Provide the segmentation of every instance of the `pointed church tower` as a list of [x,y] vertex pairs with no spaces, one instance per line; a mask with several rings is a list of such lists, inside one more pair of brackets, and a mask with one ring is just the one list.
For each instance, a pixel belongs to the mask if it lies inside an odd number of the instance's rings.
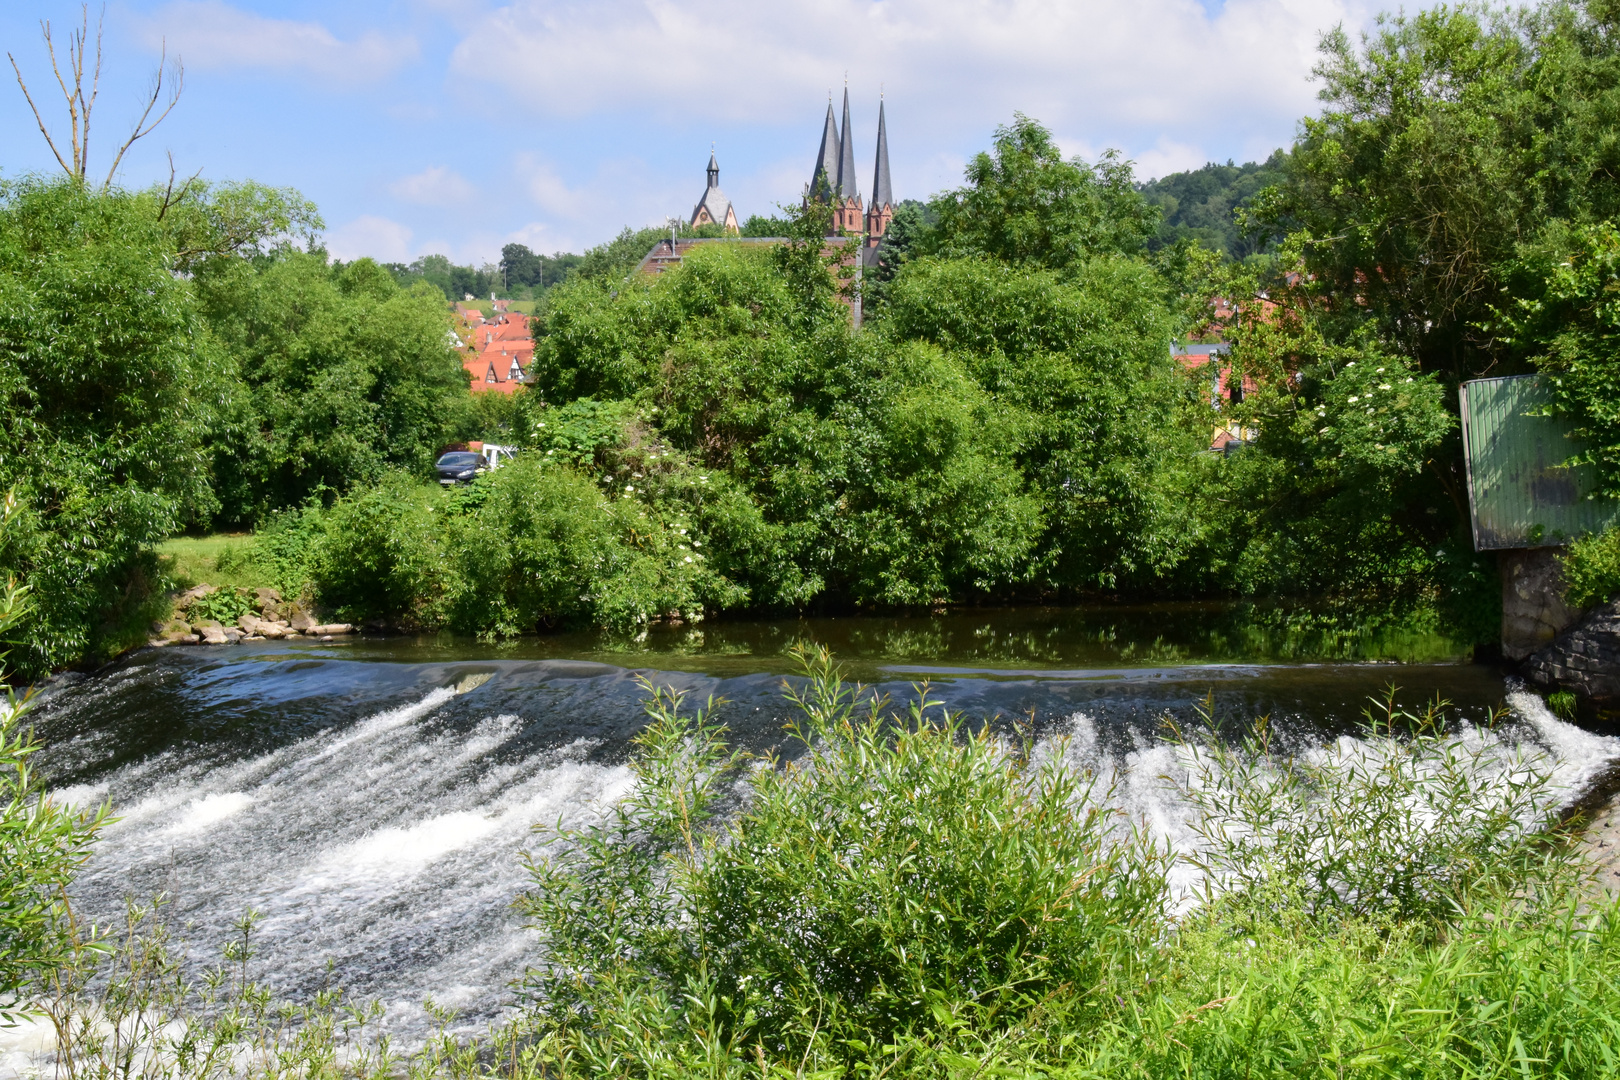
[[876,163],[872,191],[872,201],[866,215],[867,246],[874,247],[879,243],[893,217],[893,204],[886,131],[886,121],[884,105],[880,97],[880,110],[877,133]]
[[862,229],[862,206],[856,173],[853,139],[848,90],[846,85],[843,101],[842,131],[839,141],[838,173],[835,194],[835,224],[840,232],[860,233]]
[[840,159],[840,144],[834,112],[829,93],[829,100],[823,135],[813,171],[812,177],[805,199],[831,201],[835,195]]

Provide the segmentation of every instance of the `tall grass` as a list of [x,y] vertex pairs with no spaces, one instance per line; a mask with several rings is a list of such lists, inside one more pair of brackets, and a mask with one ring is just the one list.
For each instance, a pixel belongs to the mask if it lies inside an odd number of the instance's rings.
[[[540,937],[516,1019],[469,1040],[443,1034],[400,1054],[377,1031],[374,1012],[331,995],[295,1006],[277,1003],[250,978],[252,920],[219,968],[188,984],[152,934],[89,958],[51,1004],[74,1076],[949,1077],[1612,1077],[1620,1067],[1620,918],[1589,892],[1582,862],[1554,815],[1558,798],[1547,762],[1508,730],[1451,723],[1442,702],[1412,713],[1389,697],[1375,703],[1359,736],[1290,755],[1263,722],[1232,742],[1205,730],[1169,730],[1177,765],[1162,781],[1194,822],[1192,850],[1174,855],[1121,810],[1112,773],[1078,767],[1063,750],[969,724],[920,692],[899,707],[843,680],[826,652],[801,650],[785,754],[753,759],[730,747],[715,709],[647,683],[648,724],[634,745],[634,788],[579,830],[541,828],[520,910]],[[1205,874],[1198,904],[1183,911],[1167,882],[1183,859]]]
[[483,1038],[457,1040],[444,1032],[454,1013],[427,1003],[438,1030],[421,1045],[398,1051],[384,1028],[380,1002],[349,1002],[340,988],[326,988],[299,1004],[279,999],[255,976],[253,938],[258,916],[251,911],[235,924],[238,935],[214,965],[195,977],[186,972],[160,899],[148,905],[130,904],[123,925],[98,935],[79,963],[60,972],[39,1004],[55,1035],[52,1072],[68,1080],[218,1080],[246,1076],[262,1080],[323,1080],[340,1077],[370,1080],[402,1076],[479,1076],[497,1058],[514,1062],[521,1026],[497,1025]]
[[1346,737],[1302,751],[1278,749],[1269,724],[1262,718],[1235,742],[1222,739],[1212,731],[1186,732],[1167,720],[1170,738],[1182,748],[1186,772],[1176,785],[1180,796],[1196,809],[1191,825],[1200,842],[1188,859],[1203,871],[1206,897],[1281,886],[1310,914],[1441,920],[1476,893],[1492,897],[1502,890],[1554,888],[1567,878],[1568,845],[1552,842],[1557,823],[1550,761],[1538,748],[1499,737],[1500,711],[1483,727],[1448,728],[1444,702],[1436,700],[1416,713],[1398,706],[1394,688],[1365,711],[1359,739]]

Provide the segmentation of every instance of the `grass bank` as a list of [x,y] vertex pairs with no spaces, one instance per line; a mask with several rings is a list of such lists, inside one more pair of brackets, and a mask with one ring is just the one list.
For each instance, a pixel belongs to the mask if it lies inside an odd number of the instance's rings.
[[175,537],[163,542],[156,549],[162,567],[177,586],[182,589],[205,583],[225,587],[255,588],[272,584],[254,558],[256,539],[253,534],[234,532],[195,537]]

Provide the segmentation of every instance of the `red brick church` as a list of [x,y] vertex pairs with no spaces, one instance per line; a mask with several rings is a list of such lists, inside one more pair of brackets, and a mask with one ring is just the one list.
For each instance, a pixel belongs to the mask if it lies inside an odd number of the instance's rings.
[[[829,202],[833,209],[833,235],[862,235],[868,254],[877,247],[893,217],[893,203],[888,154],[884,103],[880,100],[872,199],[869,209],[864,206],[857,178],[848,92],[845,88],[841,132],[829,100],[821,143],[805,199]],[[862,260],[871,263],[874,255],[866,254]]]
[[[862,263],[875,262],[876,249],[893,217],[893,202],[887,143],[885,108],[880,101],[871,207],[865,206],[857,179],[848,89],[844,93],[841,131],[829,100],[823,133],[811,177],[804,196],[806,203],[813,200],[831,203],[833,211],[832,237],[860,237],[863,243]],[[718,224],[735,236],[740,230],[736,209],[720,189],[717,157],[711,149],[706,189],[690,215],[689,225]],[[642,265],[655,273],[679,262],[681,241],[662,242],[664,259],[655,259],[657,248]]]

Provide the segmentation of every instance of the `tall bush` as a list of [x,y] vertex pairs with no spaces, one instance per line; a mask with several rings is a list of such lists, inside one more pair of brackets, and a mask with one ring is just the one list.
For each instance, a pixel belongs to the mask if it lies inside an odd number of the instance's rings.
[[150,547],[186,524],[208,519],[215,507],[203,441],[219,415],[220,386],[230,383],[228,359],[208,345],[185,281],[172,272],[173,243],[148,198],[121,192],[93,193],[76,182],[27,179],[0,184],[0,450],[0,488],[15,492],[19,510],[1,568],[28,581],[35,599],[15,661],[28,674],[80,661],[103,659],[144,636],[157,586]]
[[[826,653],[805,652],[807,683],[788,694],[799,716],[789,730],[808,752],[792,762],[767,761],[750,770],[728,749],[708,707],[687,713],[681,696],[652,691],[651,724],[637,740],[636,788],[595,826],[551,834],[523,907],[540,931],[548,963],[531,975],[530,992],[585,1070],[659,1072],[661,1061],[758,1057],[778,1068],[809,1060],[858,1069],[965,1029],[1031,1040],[1057,1022],[1085,1027],[1111,1005],[1107,987],[1140,979],[1152,967],[1146,946],[1163,926],[1165,857],[1123,835],[1119,818],[1094,799],[1096,782],[1051,759],[1040,765],[984,730],[974,734],[922,695],[901,712],[842,683]],[[720,803],[737,799],[742,809],[722,816]]]
[[435,503],[435,492],[408,477],[394,473],[377,486],[338,501],[323,517],[319,546],[314,557],[314,577],[321,599],[352,619],[395,619],[408,624],[420,622],[447,587],[442,557],[441,516]]
[[441,610],[445,624],[457,630],[503,636],[559,625],[587,623],[624,629],[669,613],[686,618],[702,618],[705,597],[704,580],[713,576],[679,533],[633,498],[613,500],[574,470],[523,460],[483,480],[463,513],[446,516],[445,551],[454,576]]

